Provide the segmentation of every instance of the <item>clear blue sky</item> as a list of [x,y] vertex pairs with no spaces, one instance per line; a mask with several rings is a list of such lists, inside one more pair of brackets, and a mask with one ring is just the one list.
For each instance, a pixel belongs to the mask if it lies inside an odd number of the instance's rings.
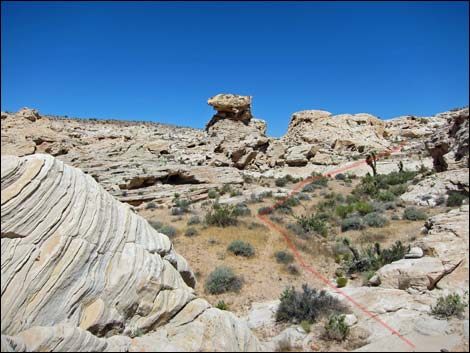
[[15,111],[24,106],[36,108],[42,113],[86,117],[149,120],[203,128],[214,112],[206,103],[207,98],[218,93],[234,93],[253,96],[253,114],[268,121],[268,135],[277,136],[284,134],[292,112],[309,109],[325,109],[335,114],[367,112],[385,119],[405,114],[430,115],[456,107],[468,105],[469,75],[469,7],[467,2],[261,2],[257,3],[151,2],[1,2],[1,110]]

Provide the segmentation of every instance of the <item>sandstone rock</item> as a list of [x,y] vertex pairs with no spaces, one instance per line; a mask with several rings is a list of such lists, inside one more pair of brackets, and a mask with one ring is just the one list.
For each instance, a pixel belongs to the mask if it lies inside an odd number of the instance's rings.
[[26,108],[22,108],[16,115],[23,118],[27,119],[33,122],[41,118],[37,110],[24,107]]
[[422,249],[419,247],[412,247],[410,250],[405,256],[406,259],[411,258],[419,258],[423,257],[424,253]]
[[356,324],[358,321],[357,317],[353,314],[347,314],[346,316],[345,314],[345,318],[344,322],[350,327]]
[[[260,350],[261,346],[244,323],[230,313],[210,308],[207,303],[196,299],[193,288],[195,279],[185,260],[176,253],[168,237],[155,231],[144,219],[132,212],[128,206],[117,202],[90,177],[48,155],[37,154],[25,157],[2,156],[1,184],[2,290],[2,344],[6,349],[51,350],[121,351],[182,349],[209,350]],[[131,340],[126,336],[137,330],[146,335]],[[224,340],[216,339],[221,334]]]
[[281,140],[287,145],[298,145],[307,143],[314,144],[318,147],[328,150],[333,150],[345,152],[357,151],[361,153],[368,149],[373,148],[377,149],[389,147],[389,143],[384,137],[385,122],[369,114],[357,114],[353,115],[345,114],[333,116],[330,112],[314,110],[312,111],[303,111],[292,114],[287,133]]
[[274,301],[267,302],[261,303],[253,303],[250,311],[247,318],[248,327],[253,328],[270,327],[275,325],[275,314],[280,303],[279,299]]
[[290,166],[305,166],[310,158],[315,155],[316,151],[315,147],[311,145],[302,145],[298,146],[294,146],[288,149],[285,157],[286,163]]
[[251,111],[251,96],[244,96],[229,94],[219,94],[215,96],[208,99],[208,104],[214,107],[217,112],[208,123],[206,126],[206,130],[207,130],[218,121],[222,119],[227,119],[244,122],[244,124],[248,124],[252,118]]
[[468,194],[469,186],[469,168],[464,168],[430,175],[418,183],[414,185],[409,186],[408,191],[400,196],[403,201],[415,204],[421,206],[428,206],[433,207],[444,203],[451,192],[460,192]]
[[426,147],[433,158],[435,171],[439,172],[446,171],[450,165],[450,169],[463,168],[469,168],[469,107],[458,110],[440,114],[447,119],[447,124],[442,128],[437,130],[426,143]]

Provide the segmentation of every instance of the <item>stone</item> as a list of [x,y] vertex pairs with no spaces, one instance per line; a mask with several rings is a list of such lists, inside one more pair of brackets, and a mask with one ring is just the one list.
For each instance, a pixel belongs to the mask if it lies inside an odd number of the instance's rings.
[[350,327],[356,324],[358,321],[357,317],[353,314],[347,314],[346,316],[345,314],[345,318],[344,322]]
[[264,327],[271,327],[275,325],[275,314],[280,303],[279,299],[274,301],[261,303],[253,303],[250,311],[246,319],[248,324],[248,327],[252,329]]
[[[157,232],[141,217],[134,213],[129,206],[118,202],[91,177],[49,155],[36,154],[26,157],[2,156],[1,167],[2,310],[2,346],[8,350],[20,348],[30,351],[43,350],[129,351],[156,350],[211,350],[258,351],[262,349],[261,343],[252,335],[244,321],[238,319],[231,313],[212,308],[204,301],[197,299],[194,292],[195,278],[185,259],[176,253],[171,242],[166,235]],[[140,332],[143,336],[130,339],[134,332]]]
[[242,122],[246,125],[249,123],[252,117],[251,110],[251,96],[243,96],[231,94],[219,94],[215,96],[208,99],[208,104],[212,106],[217,112],[207,124],[205,129],[207,130],[218,121],[222,119],[228,119]]
[[412,247],[408,253],[406,255],[405,253],[405,258],[419,258],[423,257],[424,253],[422,249],[419,247]]

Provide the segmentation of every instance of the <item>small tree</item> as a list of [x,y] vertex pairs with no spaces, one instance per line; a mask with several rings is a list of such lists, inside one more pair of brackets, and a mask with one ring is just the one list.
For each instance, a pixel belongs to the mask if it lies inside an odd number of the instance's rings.
[[374,177],[377,175],[376,162],[377,157],[375,152],[373,151],[369,153],[366,158],[366,163],[371,167],[373,171],[373,175]]

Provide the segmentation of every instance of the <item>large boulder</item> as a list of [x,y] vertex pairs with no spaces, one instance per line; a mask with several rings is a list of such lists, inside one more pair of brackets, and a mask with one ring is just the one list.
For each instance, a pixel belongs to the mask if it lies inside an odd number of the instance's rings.
[[222,119],[228,119],[232,120],[239,121],[245,124],[248,124],[252,118],[251,109],[251,96],[245,96],[230,94],[219,94],[215,96],[208,99],[208,104],[212,106],[217,112],[207,124],[205,129],[207,130],[218,121]]
[[437,129],[426,143],[426,147],[433,158],[434,167],[437,172],[441,172],[448,169],[469,168],[469,107],[462,109],[446,112],[439,115],[443,117],[448,121],[442,128]]
[[[177,253],[168,237],[156,231],[141,217],[135,214],[129,206],[118,202],[89,176],[49,155],[37,154],[26,157],[1,156],[1,240],[2,261],[1,282],[2,290],[1,305],[2,349],[21,350],[113,350],[121,346],[120,350],[258,350],[262,347],[245,324],[230,313],[211,308],[204,300],[197,299],[194,291],[195,279],[186,261]],[[225,340],[219,340],[217,335],[222,335]],[[142,336],[131,340],[132,336]]]
[[286,135],[281,139],[285,144],[291,145],[313,144],[317,147],[340,153],[349,152],[357,152],[361,153],[370,149],[382,149],[389,146],[389,142],[384,137],[384,133],[385,123],[380,119],[369,114],[352,114],[332,115],[330,112],[318,110],[308,110],[294,113],[291,118]]

